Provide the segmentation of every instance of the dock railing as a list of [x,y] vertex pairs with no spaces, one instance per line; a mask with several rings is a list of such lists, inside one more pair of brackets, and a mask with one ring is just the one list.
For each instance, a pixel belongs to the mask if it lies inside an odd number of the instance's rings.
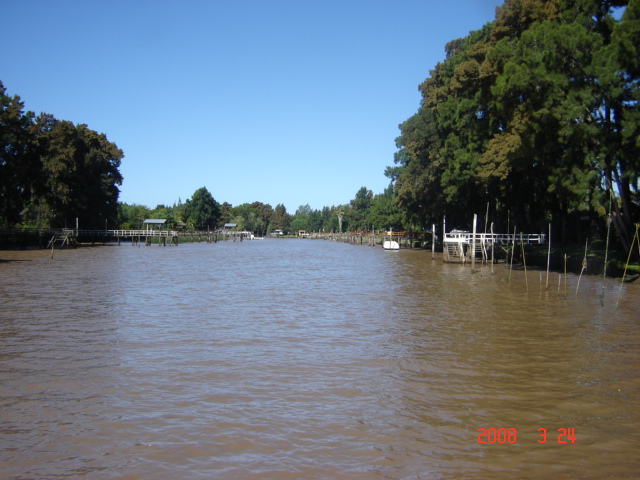
[[102,236],[111,237],[135,237],[139,236],[160,237],[170,237],[178,235],[178,231],[168,230],[139,229],[135,230],[111,229],[103,230],[105,229],[96,229],[92,230],[84,229],[62,229],[63,234],[78,236],[85,236],[98,237]]
[[452,231],[444,234],[444,243],[455,243],[470,244],[474,238],[476,243],[477,242],[485,244],[490,243],[500,244],[517,243],[523,243],[528,244],[532,243],[537,244],[546,244],[546,234],[514,234],[476,233],[475,235],[471,232]]

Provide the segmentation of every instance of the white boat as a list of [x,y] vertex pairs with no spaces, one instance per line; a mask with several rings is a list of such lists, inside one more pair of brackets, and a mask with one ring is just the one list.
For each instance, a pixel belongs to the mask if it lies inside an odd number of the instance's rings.
[[386,250],[399,250],[400,248],[398,242],[394,241],[384,241],[383,244],[383,248]]
[[392,229],[388,232],[389,236],[389,240],[387,240],[383,242],[383,248],[386,250],[399,250],[400,248],[399,243],[397,242],[392,240],[393,236],[393,232]]

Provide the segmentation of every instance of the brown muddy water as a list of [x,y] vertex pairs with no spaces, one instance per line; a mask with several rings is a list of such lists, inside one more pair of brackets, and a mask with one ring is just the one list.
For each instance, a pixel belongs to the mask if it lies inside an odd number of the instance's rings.
[[577,276],[567,278],[567,287],[552,273],[549,291],[540,286],[546,279],[537,272],[522,272],[509,273],[501,264],[493,275],[487,266],[472,274],[470,266],[444,264],[426,251],[385,252],[381,249],[317,240],[268,240],[162,247],[102,246],[55,252],[53,260],[48,251],[0,252],[0,477],[4,479],[447,479],[638,478],[640,474],[640,285],[583,276],[576,296]]

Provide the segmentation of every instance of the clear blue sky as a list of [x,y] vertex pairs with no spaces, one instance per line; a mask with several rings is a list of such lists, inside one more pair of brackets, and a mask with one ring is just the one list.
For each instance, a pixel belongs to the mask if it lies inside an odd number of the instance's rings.
[[0,75],[9,95],[20,95],[28,111],[51,113],[58,119],[87,124],[123,149],[121,201],[150,207],[184,201],[204,185],[218,202],[284,204],[291,214],[303,203],[315,208],[348,203],[362,185],[380,194],[389,183],[383,172],[393,161],[398,125],[417,111],[420,99],[417,88],[437,62],[444,60],[444,45],[492,21],[502,0],[211,0],[154,1],[0,0],[2,57]]

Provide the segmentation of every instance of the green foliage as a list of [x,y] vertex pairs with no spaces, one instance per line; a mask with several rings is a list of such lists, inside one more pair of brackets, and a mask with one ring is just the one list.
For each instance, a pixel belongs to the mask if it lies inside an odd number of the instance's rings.
[[[399,149],[394,158],[397,167],[384,172],[393,179],[398,205],[414,224],[428,223],[446,214],[448,224],[464,225],[465,219],[489,202],[492,206],[492,221],[516,223],[522,230],[541,231],[550,218],[568,241],[572,232],[581,233],[577,223],[570,228],[570,222],[581,217],[596,219],[595,225],[603,226],[609,192],[615,192],[613,206],[619,241],[627,247],[633,223],[640,219],[634,200],[638,202],[640,163],[640,114],[639,110],[640,37],[640,0],[507,0],[497,11],[495,21],[446,46],[446,57],[419,87],[423,98],[418,112],[400,126],[401,134],[396,141]],[[612,10],[625,6],[624,15],[616,21]]]
[[20,223],[31,225],[59,227],[75,225],[76,218],[83,228],[104,228],[105,222],[112,223],[116,222],[119,187],[123,180],[119,170],[123,152],[103,134],[98,133],[83,125],[55,119],[52,115],[42,114],[36,118],[30,113],[22,113],[23,105],[17,96],[11,98],[6,95],[6,90],[0,81],[0,223],[8,226]]
[[375,195],[372,200],[371,205],[367,219],[367,225],[373,228],[373,230],[388,230],[401,231],[405,230],[405,220],[403,212],[397,203],[397,196],[392,188],[388,188],[381,194]]
[[202,187],[195,191],[191,199],[186,202],[184,208],[184,216],[188,225],[192,225],[197,230],[215,229],[218,225],[221,214],[220,207],[206,187]]
[[365,187],[361,187],[356,194],[354,199],[351,202],[351,209],[349,213],[350,225],[353,230],[362,231],[367,230],[371,226],[369,222],[369,214],[372,206],[373,198],[373,192]]
[[159,217],[152,216],[150,210],[146,207],[142,205],[136,204],[129,205],[124,203],[119,203],[118,206],[117,227],[121,229],[141,229],[143,225],[143,220],[150,218],[165,218],[158,216]]
[[21,213],[30,200],[31,192],[36,186],[39,176],[37,170],[37,159],[33,153],[32,138],[29,131],[32,120],[32,114],[23,112],[24,105],[18,96],[9,97],[4,86],[0,80],[0,226],[11,226],[22,220]]
[[271,231],[276,230],[281,230],[285,232],[289,230],[289,225],[291,221],[291,215],[287,213],[285,205],[278,204],[275,208],[271,216],[270,229]]
[[230,223],[236,223],[239,230],[243,230],[250,231],[257,235],[262,236],[268,232],[273,213],[272,207],[268,204],[264,204],[260,202],[254,202],[251,204],[243,204],[231,209],[233,217]]

